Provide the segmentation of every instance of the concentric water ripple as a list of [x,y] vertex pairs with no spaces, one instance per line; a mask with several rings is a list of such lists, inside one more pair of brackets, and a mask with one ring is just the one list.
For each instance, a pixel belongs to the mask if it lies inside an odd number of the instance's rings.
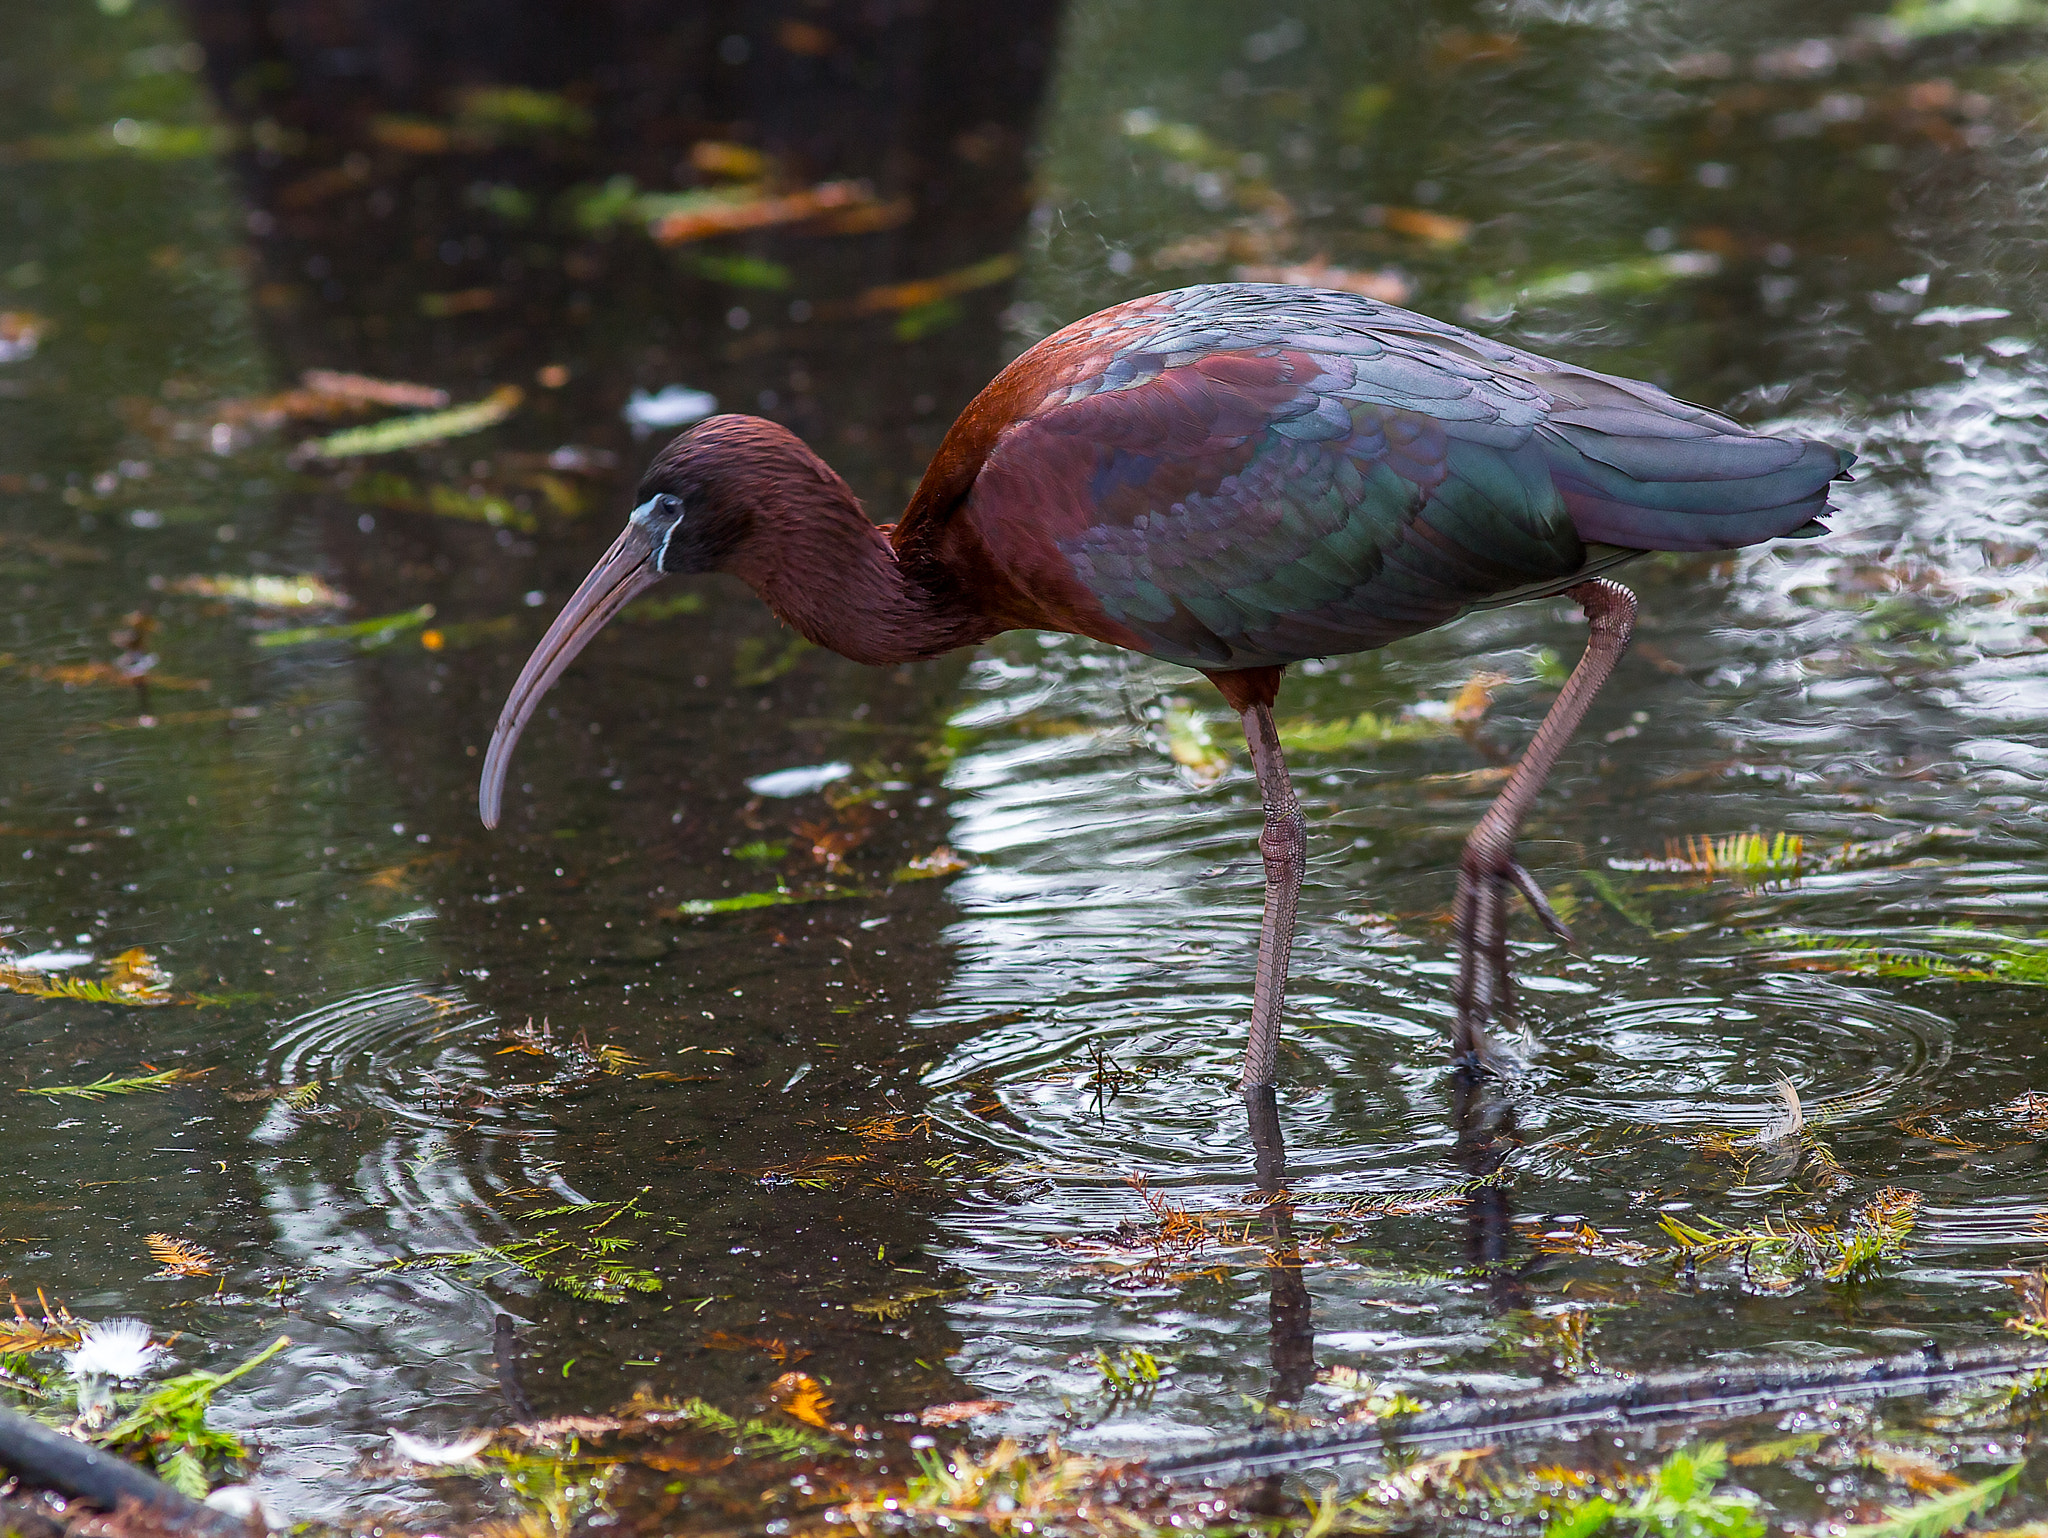
[[1545,1074],[1563,1081],[1543,1091],[1552,1103],[1592,1120],[1678,1126],[1759,1127],[1779,1114],[1781,1080],[1795,1089],[1809,1119],[1827,1125],[1874,1124],[1935,1103],[1938,1082],[1953,1050],[1953,1025],[1947,1018],[1869,989],[1807,977],[1782,976],[1734,992],[1607,1002],[1549,1026],[1543,1060]]

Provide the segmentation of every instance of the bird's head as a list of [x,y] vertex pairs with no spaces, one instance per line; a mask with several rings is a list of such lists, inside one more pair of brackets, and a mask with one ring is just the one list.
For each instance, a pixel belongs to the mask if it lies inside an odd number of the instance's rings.
[[755,417],[712,417],[676,438],[658,455],[640,483],[627,527],[575,591],[523,668],[501,712],[485,761],[479,791],[479,811],[486,827],[496,827],[511,753],[540,700],[598,631],[639,594],[665,576],[723,570],[751,534],[762,485],[771,485],[782,461],[818,463],[791,433]]

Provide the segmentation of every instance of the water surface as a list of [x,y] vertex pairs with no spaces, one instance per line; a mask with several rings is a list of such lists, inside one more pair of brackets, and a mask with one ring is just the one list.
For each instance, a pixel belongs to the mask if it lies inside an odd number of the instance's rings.
[[[432,1436],[509,1419],[493,1319],[517,1320],[519,1393],[543,1416],[689,1394],[744,1411],[795,1364],[828,1386],[843,1422],[879,1425],[942,1401],[1003,1400],[974,1430],[1120,1451],[1170,1448],[1255,1422],[1248,1400],[1328,1411],[1346,1398],[1316,1371],[1350,1366],[1418,1397],[1557,1377],[1545,1316],[1590,1307],[1592,1352],[1615,1370],[1997,1339],[2013,1274],[2043,1260],[2037,933],[2043,932],[2048,498],[2040,342],[2042,61],[2036,33],[1908,28],[1867,6],[1295,6],[1286,15],[1100,0],[1001,21],[851,19],[822,41],[772,22],[641,34],[308,34],[301,11],[101,4],[12,15],[0,235],[0,497],[7,761],[0,789],[0,944],[75,979],[141,946],[202,1006],[0,997],[5,1055],[24,1091],[173,1066],[207,1073],[166,1093],[93,1101],[12,1093],[1,1133],[0,1274],[90,1317],[144,1316],[188,1366],[233,1362],[281,1332],[294,1344],[221,1400],[281,1508],[336,1520],[504,1509],[509,1493],[425,1483],[387,1458],[391,1425]],[[631,397],[679,384],[795,426],[890,517],[956,410],[1006,359],[1060,323],[1136,293],[1235,276],[1363,284],[1418,308],[1858,452],[1828,540],[1636,563],[1639,636],[1529,825],[1523,853],[1581,937],[1574,952],[1515,928],[1524,1057],[1505,1162],[1477,1166],[1455,1138],[1446,1061],[1456,852],[1584,636],[1563,599],[1481,615],[1375,654],[1297,668],[1280,701],[1294,739],[1312,846],[1280,1081],[1292,1208],[1264,1204],[1235,1091],[1261,890],[1256,793],[1229,715],[1199,676],[1067,638],[1011,635],[967,656],[882,672],[796,646],[736,583],[676,584],[594,646],[526,734],[499,832],[474,822],[477,757],[518,663],[617,524],[651,447],[623,418]],[[791,184],[868,177],[870,227],[780,229],[661,249],[597,199],[705,181],[705,141],[766,151]],[[1887,1186],[1921,1198],[1901,1253],[1853,1284],[1724,1257],[1693,1269],[1566,1251],[1577,1227],[1656,1247],[1659,1222],[1846,1224]],[[293,450],[347,422],[292,417],[274,399],[314,368],[521,398],[499,426],[402,454],[330,465]],[[349,604],[265,610],[191,580],[309,573]],[[1646,868],[1743,833],[1803,840],[1799,857],[1712,872]],[[1752,1158],[1790,1082],[1825,1157]],[[1162,1365],[1156,1391],[1116,1397],[1096,1363],[1134,1347]],[[498,83],[563,93],[539,124],[465,91]],[[143,689],[113,672],[133,612],[153,622]],[[410,615],[382,632],[270,645],[284,629]],[[208,1250],[207,1276],[163,1275],[150,1234]],[[1203,1243],[1161,1244],[1160,1216],[1207,1217]],[[787,798],[748,780],[843,765]],[[753,893],[805,900],[684,914]]]

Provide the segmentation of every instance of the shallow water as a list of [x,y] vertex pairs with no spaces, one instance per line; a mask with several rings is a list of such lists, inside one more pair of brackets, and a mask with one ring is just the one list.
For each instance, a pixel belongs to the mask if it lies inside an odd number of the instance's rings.
[[[824,58],[768,34],[723,55],[701,21],[561,48],[514,30],[460,80],[520,79],[595,105],[592,130],[470,130],[430,67],[281,25],[266,43],[222,6],[15,7],[1,116],[0,307],[19,317],[0,375],[0,584],[7,760],[0,789],[0,960],[76,978],[140,945],[202,1006],[0,996],[0,1038],[19,1088],[0,1123],[0,1276],[89,1317],[146,1317],[185,1367],[233,1362],[283,1332],[294,1344],[220,1400],[281,1509],[340,1520],[500,1509],[511,1495],[427,1485],[387,1459],[389,1426],[433,1436],[513,1418],[494,1356],[494,1316],[518,1320],[520,1393],[540,1415],[602,1409],[640,1390],[746,1408],[798,1361],[855,1424],[972,1398],[1009,1402],[974,1430],[1145,1451],[1251,1425],[1246,1399],[1332,1407],[1313,1369],[1351,1365],[1419,1397],[1557,1376],[1542,1315],[1589,1306],[1592,1351],[1611,1369],[1998,1339],[2011,1276],[2044,1256],[2040,1035],[2048,710],[2048,432],[2040,344],[2042,51],[2026,31],[1910,34],[1867,7],[1299,7],[1250,27],[1238,9],[1086,1],[1061,16],[849,22]],[[1477,1163],[1455,1136],[1446,1059],[1456,852],[1584,635],[1562,600],[1484,614],[1376,654],[1297,669],[1282,721],[1393,723],[1291,754],[1312,837],[1280,1080],[1292,1205],[1264,1201],[1235,1091],[1260,898],[1257,798],[1229,716],[1199,676],[1066,638],[1008,635],[976,655],[881,673],[789,645],[751,597],[722,579],[603,638],[528,730],[498,834],[474,823],[476,757],[518,663],[616,525],[652,443],[627,431],[628,397],[678,383],[797,426],[888,516],[972,390],[1034,337],[1101,304],[1162,287],[1319,263],[1404,288],[1414,306],[1857,451],[1829,539],[1635,564],[1639,636],[1528,827],[1523,853],[1580,935],[1575,952],[1514,929],[1523,1036],[1505,1164]],[[760,144],[806,179],[865,174],[913,211],[864,233],[766,232],[659,252],[635,226],[580,232],[574,214],[614,174],[663,188],[695,140]],[[1842,1223],[1886,1185],[1923,1199],[1904,1251],[1864,1281],[1554,1253],[1577,1225],[1656,1246],[1660,1213],[1697,1224]],[[269,422],[247,407],[317,367],[524,398],[499,427],[355,466],[291,453],[350,420]],[[312,572],[353,602],[286,613],[192,590],[187,577]],[[1711,874],[1643,866],[1749,831],[1804,840],[1795,861]],[[34,1093],[139,1068],[206,1070],[167,1092],[92,1101]],[[1738,1141],[1780,1118],[1784,1082],[1831,1161]],[[110,674],[125,614],[154,617],[146,693]],[[1155,1391],[1111,1395],[1096,1359],[1133,1346],[1162,1364]],[[411,613],[384,634],[264,645],[286,628]],[[820,764],[849,771],[792,798],[751,793],[749,778]],[[165,1276],[147,1235],[204,1247],[206,1275]],[[1497,674],[1482,722],[1454,730],[1449,707],[1476,673]],[[888,290],[1014,253],[955,294]],[[1160,1242],[1175,1209],[1212,1219],[1200,1244]],[[681,917],[748,892],[807,900]],[[965,871],[911,879],[943,847]]]

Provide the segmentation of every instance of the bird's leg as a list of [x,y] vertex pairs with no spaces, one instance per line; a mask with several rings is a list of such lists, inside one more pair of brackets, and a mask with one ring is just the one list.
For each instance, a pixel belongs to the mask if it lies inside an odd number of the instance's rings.
[[1240,1085],[1248,1097],[1262,1087],[1271,1092],[1298,899],[1306,867],[1306,824],[1285,765],[1270,705],[1256,702],[1243,712],[1242,720],[1264,806],[1265,820],[1259,843],[1265,867],[1267,885],[1254,988],[1253,1017]]
[[1485,1053],[1483,1022],[1506,1011],[1512,1000],[1505,945],[1509,890],[1520,891],[1552,934],[1567,940],[1571,937],[1528,872],[1513,857],[1519,830],[1567,742],[1616,664],[1630,637],[1636,606],[1634,595],[1615,582],[1597,578],[1566,590],[1586,612],[1590,631],[1587,647],[1503,789],[1468,838],[1461,859],[1455,915],[1461,953],[1455,996],[1457,1011],[1453,1053],[1463,1066],[1480,1067]]

